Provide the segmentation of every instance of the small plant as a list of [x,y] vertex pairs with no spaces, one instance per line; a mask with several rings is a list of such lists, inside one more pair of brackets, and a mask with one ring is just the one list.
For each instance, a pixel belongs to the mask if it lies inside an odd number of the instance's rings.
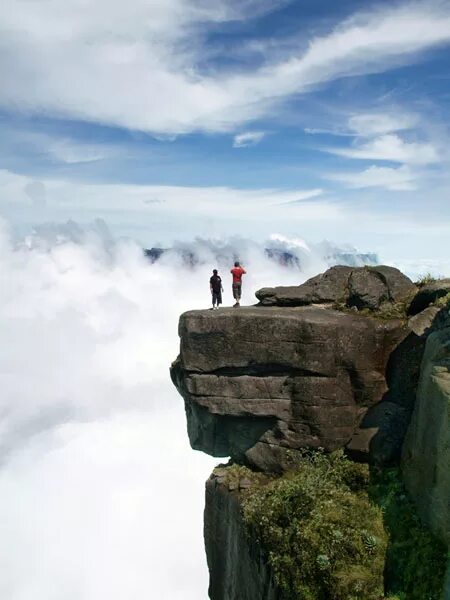
[[219,479],[223,483],[231,489],[238,490],[243,488],[243,483],[246,483],[245,487],[257,487],[266,484],[270,478],[268,475],[258,472],[253,471],[247,467],[235,463],[230,465],[216,467],[214,473]]
[[356,310],[355,307],[349,307],[342,303],[334,303],[333,308],[342,312],[346,312],[350,314],[356,314],[360,316],[370,317],[384,321],[393,320],[398,320],[406,322],[407,318],[407,311],[409,304],[409,298],[408,301],[395,303],[385,302],[377,309],[364,308],[360,310]]
[[450,292],[448,292],[448,293],[440,297],[435,300],[434,305],[440,308],[450,307]]
[[437,281],[437,278],[434,276],[429,272],[419,277],[419,278],[416,283],[416,286],[420,288],[433,283]]

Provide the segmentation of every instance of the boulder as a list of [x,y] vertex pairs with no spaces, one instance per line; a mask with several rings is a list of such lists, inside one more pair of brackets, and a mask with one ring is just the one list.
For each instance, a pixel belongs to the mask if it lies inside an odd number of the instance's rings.
[[[230,456],[236,461],[266,471],[281,471],[287,469],[295,458],[295,451],[303,447],[324,448],[330,451],[350,445],[367,411],[388,395],[387,365],[394,350],[411,334],[400,321],[381,321],[371,318],[312,306],[292,308],[254,307],[216,311],[191,311],[181,315],[179,329],[181,341],[179,358],[173,363],[171,371],[172,379],[185,401],[189,436],[192,447],[215,456]],[[370,460],[370,442],[365,439],[367,449],[357,450],[362,460]],[[377,433],[381,442],[384,434],[376,429]]]
[[375,310],[386,303],[394,304],[406,301],[418,290],[412,281],[397,269],[392,267],[382,265],[374,267],[358,267],[336,266],[329,269],[324,273],[310,279],[302,285],[270,288],[263,288],[256,292],[256,296],[263,306],[301,306],[313,304],[339,303],[359,310],[366,308]]
[[431,305],[438,299],[450,293],[450,278],[448,279],[441,279],[421,287],[411,302],[408,311],[409,315],[416,315]]
[[404,481],[418,508],[419,513],[424,520],[441,539],[450,545],[450,326],[431,333],[427,341],[422,367],[416,402],[411,422],[406,435],[402,456],[402,469]]
[[333,303],[346,298],[349,277],[353,269],[346,266],[336,266],[329,269],[324,273],[313,277],[303,284],[298,286],[281,286],[273,288],[264,288],[256,292],[256,296],[263,306],[302,306],[312,304]]

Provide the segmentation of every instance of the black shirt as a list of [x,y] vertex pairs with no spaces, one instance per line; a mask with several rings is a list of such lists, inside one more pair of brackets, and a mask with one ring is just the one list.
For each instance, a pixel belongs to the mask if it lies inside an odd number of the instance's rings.
[[222,288],[221,277],[217,275],[213,275],[210,279],[210,284],[214,293],[220,293]]

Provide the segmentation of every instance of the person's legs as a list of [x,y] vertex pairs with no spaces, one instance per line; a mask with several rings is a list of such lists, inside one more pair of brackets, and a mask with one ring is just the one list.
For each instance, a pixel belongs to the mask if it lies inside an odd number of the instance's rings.
[[241,292],[241,284],[237,283],[233,284],[233,296],[236,301],[236,304],[235,302],[234,307],[238,307],[240,306]]

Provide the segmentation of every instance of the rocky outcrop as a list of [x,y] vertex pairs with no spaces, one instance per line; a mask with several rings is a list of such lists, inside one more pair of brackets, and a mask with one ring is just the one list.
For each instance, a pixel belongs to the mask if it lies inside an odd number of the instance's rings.
[[402,460],[402,468],[405,484],[414,499],[420,514],[436,534],[448,544],[450,544],[450,327],[431,333],[428,339],[424,356],[416,404],[404,444]]
[[[189,436],[192,447],[217,457],[230,456],[236,461],[268,472],[287,469],[295,458],[295,452],[302,447],[324,448],[329,451],[348,446],[360,460],[368,460],[372,445],[385,449],[384,432],[391,434],[390,421],[394,418],[405,430],[412,402],[411,394],[390,396],[387,371],[389,361],[393,370],[398,369],[398,360],[392,360],[393,351],[401,344],[409,344],[410,330],[399,321],[383,321],[318,307],[283,308],[254,307],[216,311],[191,311],[181,316],[179,328],[181,341],[180,356],[172,367],[172,379],[185,400]],[[388,404],[382,409],[383,419],[376,418],[376,423],[361,424],[370,409],[384,399]],[[398,452],[399,444],[388,444],[392,451]],[[404,381],[410,386],[411,375]]]
[[262,305],[269,306],[302,306],[312,304],[335,303],[342,304],[350,308],[376,310],[386,303],[393,304],[410,300],[417,290],[411,280],[395,268],[387,266],[365,267],[353,268],[345,266],[337,266],[329,269],[324,273],[310,279],[302,285],[270,288],[264,288],[255,293]]
[[[417,404],[403,453],[403,468],[407,485],[418,505],[421,514],[448,544],[450,463],[449,416],[450,380],[450,327],[448,310],[442,310],[409,280],[397,270],[389,267],[361,268],[335,267],[301,285],[287,288],[265,288],[257,293],[260,304],[253,307],[215,311],[190,311],[179,318],[180,354],[171,367],[171,376],[185,403],[189,436],[192,447],[218,457],[232,457],[239,472],[244,464],[252,468],[254,476],[270,478],[297,465],[304,447],[329,450],[344,448],[353,459],[384,465],[398,461],[415,402],[419,376],[421,380]],[[242,516],[243,496],[254,484],[249,480],[230,481],[228,474],[235,467],[218,468],[206,484],[205,539],[210,576],[209,596],[214,600],[283,600],[275,581],[266,550],[249,536]],[[427,350],[421,373],[420,366],[428,338]],[[293,474],[285,475],[291,486]],[[314,561],[325,559],[314,554]]]
[[440,298],[450,293],[450,279],[441,279],[423,286],[419,290],[413,299],[409,307],[408,311],[410,315],[415,315],[426,309]]
[[242,491],[249,488],[253,483],[247,479],[243,480],[238,478],[229,482],[225,469],[216,468],[206,483],[206,500],[204,520],[204,529],[207,559],[210,575],[209,597],[215,600],[281,600],[281,592],[275,583],[272,571],[260,546],[250,539],[242,517],[241,504]]

